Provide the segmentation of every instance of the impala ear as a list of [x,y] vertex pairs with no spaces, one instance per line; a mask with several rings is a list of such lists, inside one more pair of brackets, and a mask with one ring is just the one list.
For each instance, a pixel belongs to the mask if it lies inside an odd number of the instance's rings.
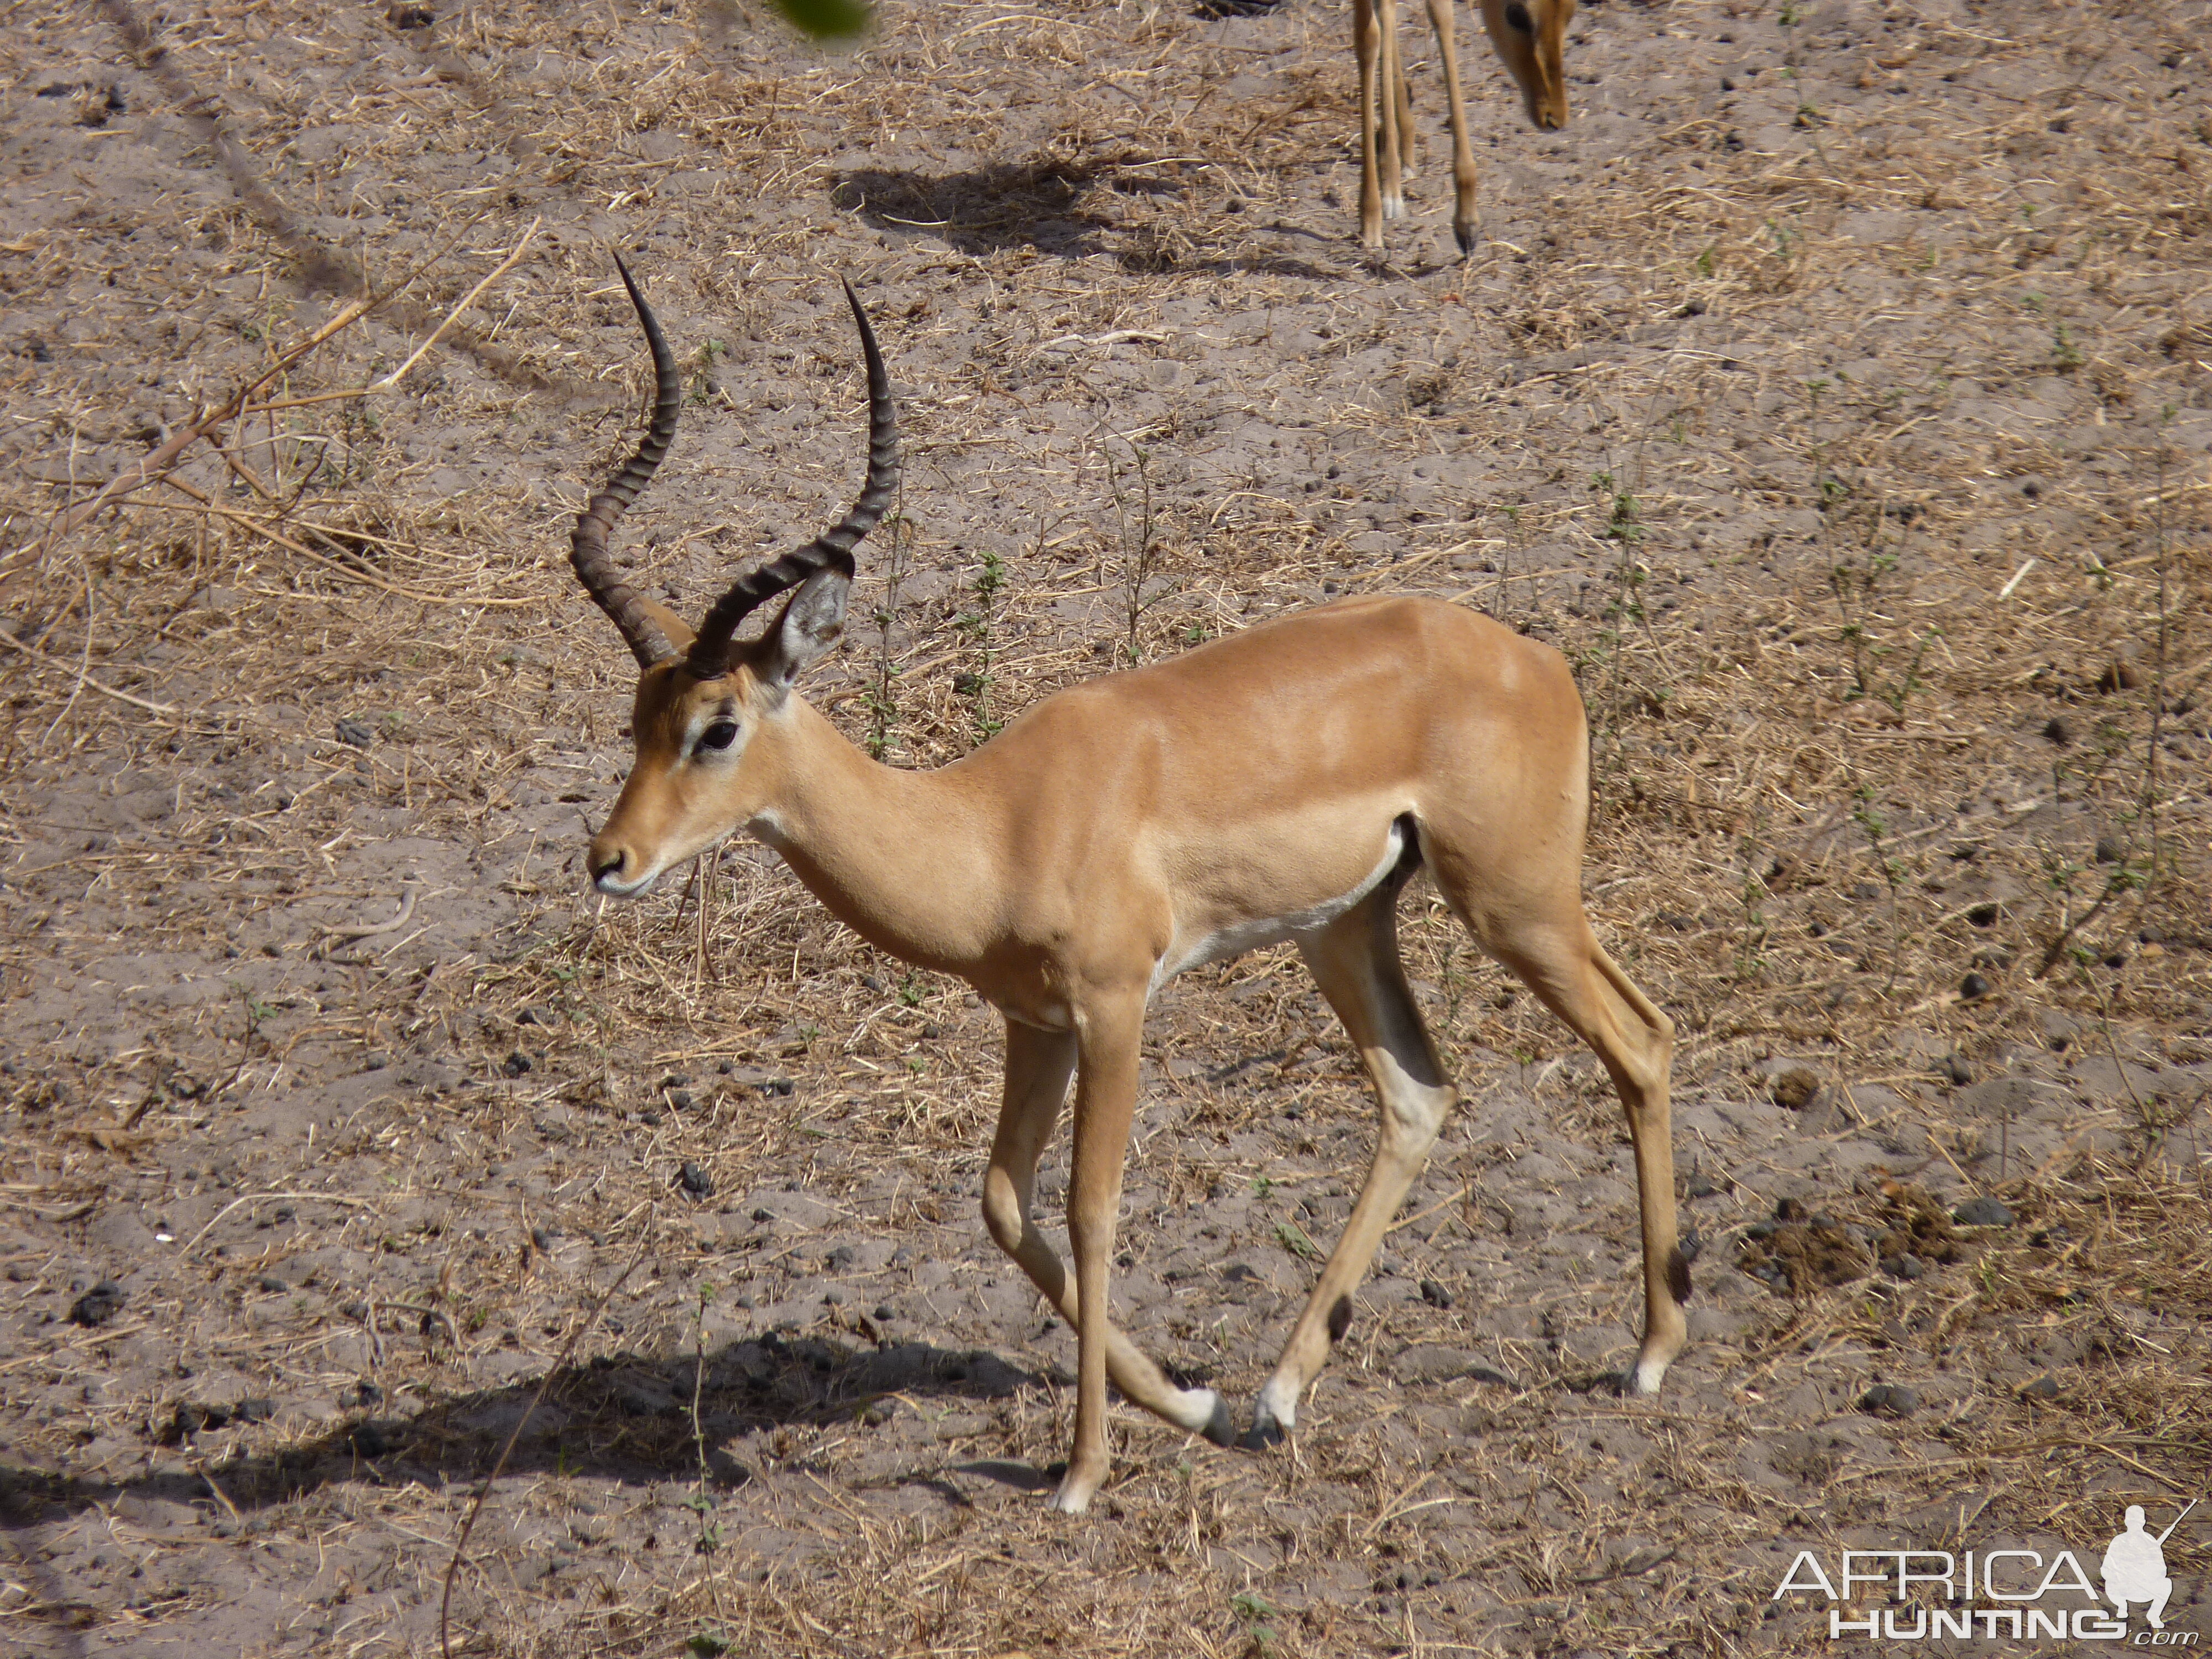
[[851,576],[832,566],[815,572],[799,586],[762,641],[764,648],[755,666],[757,678],[780,690],[787,689],[801,673],[828,652],[842,635],[851,583]]

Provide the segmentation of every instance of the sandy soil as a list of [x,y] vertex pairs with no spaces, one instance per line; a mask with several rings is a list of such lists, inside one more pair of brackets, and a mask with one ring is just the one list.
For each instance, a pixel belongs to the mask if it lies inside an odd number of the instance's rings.
[[[325,8],[222,0],[163,11],[8,5],[0,26],[0,1650],[28,1655],[428,1654],[457,1529],[518,1424],[453,1585],[454,1645],[490,1654],[1717,1654],[1828,1648],[1824,1603],[1770,1595],[1798,1549],[2102,1543],[2209,1486],[2212,823],[2206,811],[2212,184],[2204,5],[1585,3],[1568,130],[1534,135],[1464,19],[1486,239],[1456,262],[1431,48],[1408,33],[1425,161],[1383,264],[1358,253],[1347,19],[1304,0],[1248,16],[1119,6],[890,5],[865,50],[825,56],[738,5]],[[1569,653],[1591,712],[1597,810],[1587,891],[1607,945],[1674,1018],[1681,1214],[1700,1239],[1691,1347],[1655,1402],[1614,1392],[1638,1321],[1633,1182],[1618,1109],[1593,1060],[1455,931],[1424,883],[1402,904],[1408,961],[1466,1093],[1287,1449],[1223,1452],[1116,1407],[1117,1480],[1081,1522],[1042,1509],[1071,1424],[1073,1342],[985,1236],[975,1203],[996,1089],[996,1020],[963,989],[860,947],[757,848],[629,909],[583,897],[578,855],[623,769],[629,659],[566,572],[568,517],[634,432],[644,368],[606,250],[631,252],[686,363],[685,432],[623,544],[637,573],[696,608],[744,561],[811,533],[841,507],[861,463],[856,360],[835,275],[861,286],[900,386],[910,462],[898,522],[866,544],[858,627],[812,690],[844,730],[900,766],[940,764],[1049,690],[1336,593],[1422,590],[1485,608]],[[1343,1037],[1286,949],[1185,977],[1155,1010],[1115,1302],[1141,1342],[1249,1402],[1364,1171],[1373,1113]],[[168,441],[336,318],[364,279],[397,294],[262,385],[255,414],[166,457]],[[2169,1540],[2178,1629],[2208,1621],[2204,1510]],[[326,399],[395,371],[528,234],[520,255],[387,390]],[[72,525],[58,516],[161,454],[166,477]]]

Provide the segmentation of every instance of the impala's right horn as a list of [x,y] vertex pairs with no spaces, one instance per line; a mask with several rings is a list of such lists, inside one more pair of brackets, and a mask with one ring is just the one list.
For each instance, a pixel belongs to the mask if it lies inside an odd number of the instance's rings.
[[672,352],[655,317],[618,255],[614,260],[647,336],[655,369],[656,397],[649,432],[632,459],[591,500],[573,530],[571,563],[586,591],[618,628],[642,668],[650,668],[677,655],[676,647],[651,615],[641,596],[617,574],[608,551],[608,537],[627,507],[647,486],[670,447],[677,428],[681,402],[680,381]]
[[843,520],[808,544],[763,565],[734,582],[708,613],[686,658],[689,672],[704,679],[727,672],[735,629],[753,610],[820,570],[836,567],[849,578],[856,569],[852,550],[876,525],[894,496],[899,476],[896,410],[880,351],[867,316],[848,280],[843,286],[858,328],[866,362],[868,390],[870,449],[866,477],[860,496]]

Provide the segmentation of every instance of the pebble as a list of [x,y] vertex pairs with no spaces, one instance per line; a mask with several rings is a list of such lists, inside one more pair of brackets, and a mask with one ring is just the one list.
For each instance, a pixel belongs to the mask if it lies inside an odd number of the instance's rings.
[[706,1170],[695,1161],[686,1159],[681,1165],[678,1176],[679,1183],[684,1191],[695,1197],[702,1199],[713,1196],[714,1187],[712,1178]]
[[1961,982],[1960,993],[1962,1000],[1967,1001],[1977,1000],[1987,995],[1991,988],[1988,980],[1980,973],[1968,973]]
[[264,1293],[276,1295],[288,1292],[291,1287],[284,1279],[275,1275],[264,1274],[257,1281],[257,1289]]
[[1991,1197],[1981,1196],[1969,1200],[1956,1209],[1954,1218],[1958,1224],[1969,1226],[2009,1227],[2014,1224],[2015,1215],[2006,1205]]
[[335,727],[337,740],[346,745],[365,750],[371,746],[375,738],[374,727],[367,722],[350,720],[339,720]]
[[1970,1085],[1976,1080],[1975,1070],[1969,1060],[1963,1055],[1954,1053],[1945,1057],[1938,1067],[1940,1073],[1954,1085],[1963,1086]]
[[116,1281],[103,1279],[80,1296],[70,1309],[68,1317],[70,1322],[90,1329],[102,1326],[112,1321],[121,1310],[127,1301],[127,1293]]
[[1898,1385],[1878,1384],[1869,1389],[1862,1396],[1859,1402],[1860,1410],[1870,1413],[1886,1412],[1899,1416],[1908,1415],[1918,1409],[1920,1401],[1917,1392],[1910,1388]]
[[1431,1307],[1440,1310],[1449,1310],[1454,1304],[1454,1297],[1442,1285],[1432,1279],[1424,1279],[1419,1282],[1419,1290],[1422,1299]]
[[519,1049],[510,1053],[503,1063],[503,1070],[508,1078],[518,1078],[529,1073],[532,1068],[532,1060]]
[[1917,1280],[1925,1274],[1928,1264],[1911,1252],[1884,1258],[1881,1264],[1883,1271],[1901,1280]]
[[877,1306],[873,1311],[873,1317],[879,1322],[890,1322],[897,1317],[896,1310],[891,1304],[883,1304]]
[[1808,1068],[1800,1066],[1784,1072],[1774,1078],[1770,1085],[1771,1097],[1777,1104],[1791,1110],[1801,1110],[1810,1103],[1821,1087],[1820,1077]]
[[2061,1392],[2059,1385],[2053,1377],[2047,1374],[2026,1385],[2020,1392],[2024,1398],[2039,1401],[2057,1400]]
[[2055,745],[2064,747],[2071,742],[2071,732],[2067,722],[2062,718],[2054,716],[2045,723],[2041,734]]

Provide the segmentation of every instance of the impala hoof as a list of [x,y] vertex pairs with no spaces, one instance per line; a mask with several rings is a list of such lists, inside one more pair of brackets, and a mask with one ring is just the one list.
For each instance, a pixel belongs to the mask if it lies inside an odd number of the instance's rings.
[[1238,1442],[1229,1403],[1217,1393],[1213,1408],[1201,1431],[1206,1438],[1218,1447],[1230,1448]]
[[1454,232],[1462,258],[1468,259],[1473,258],[1480,234],[1480,222],[1455,222]]
[[1289,1437],[1291,1425],[1283,1420],[1263,1392],[1262,1396],[1255,1407],[1252,1426],[1238,1441],[1239,1447],[1248,1450],[1266,1450],[1282,1444]]

